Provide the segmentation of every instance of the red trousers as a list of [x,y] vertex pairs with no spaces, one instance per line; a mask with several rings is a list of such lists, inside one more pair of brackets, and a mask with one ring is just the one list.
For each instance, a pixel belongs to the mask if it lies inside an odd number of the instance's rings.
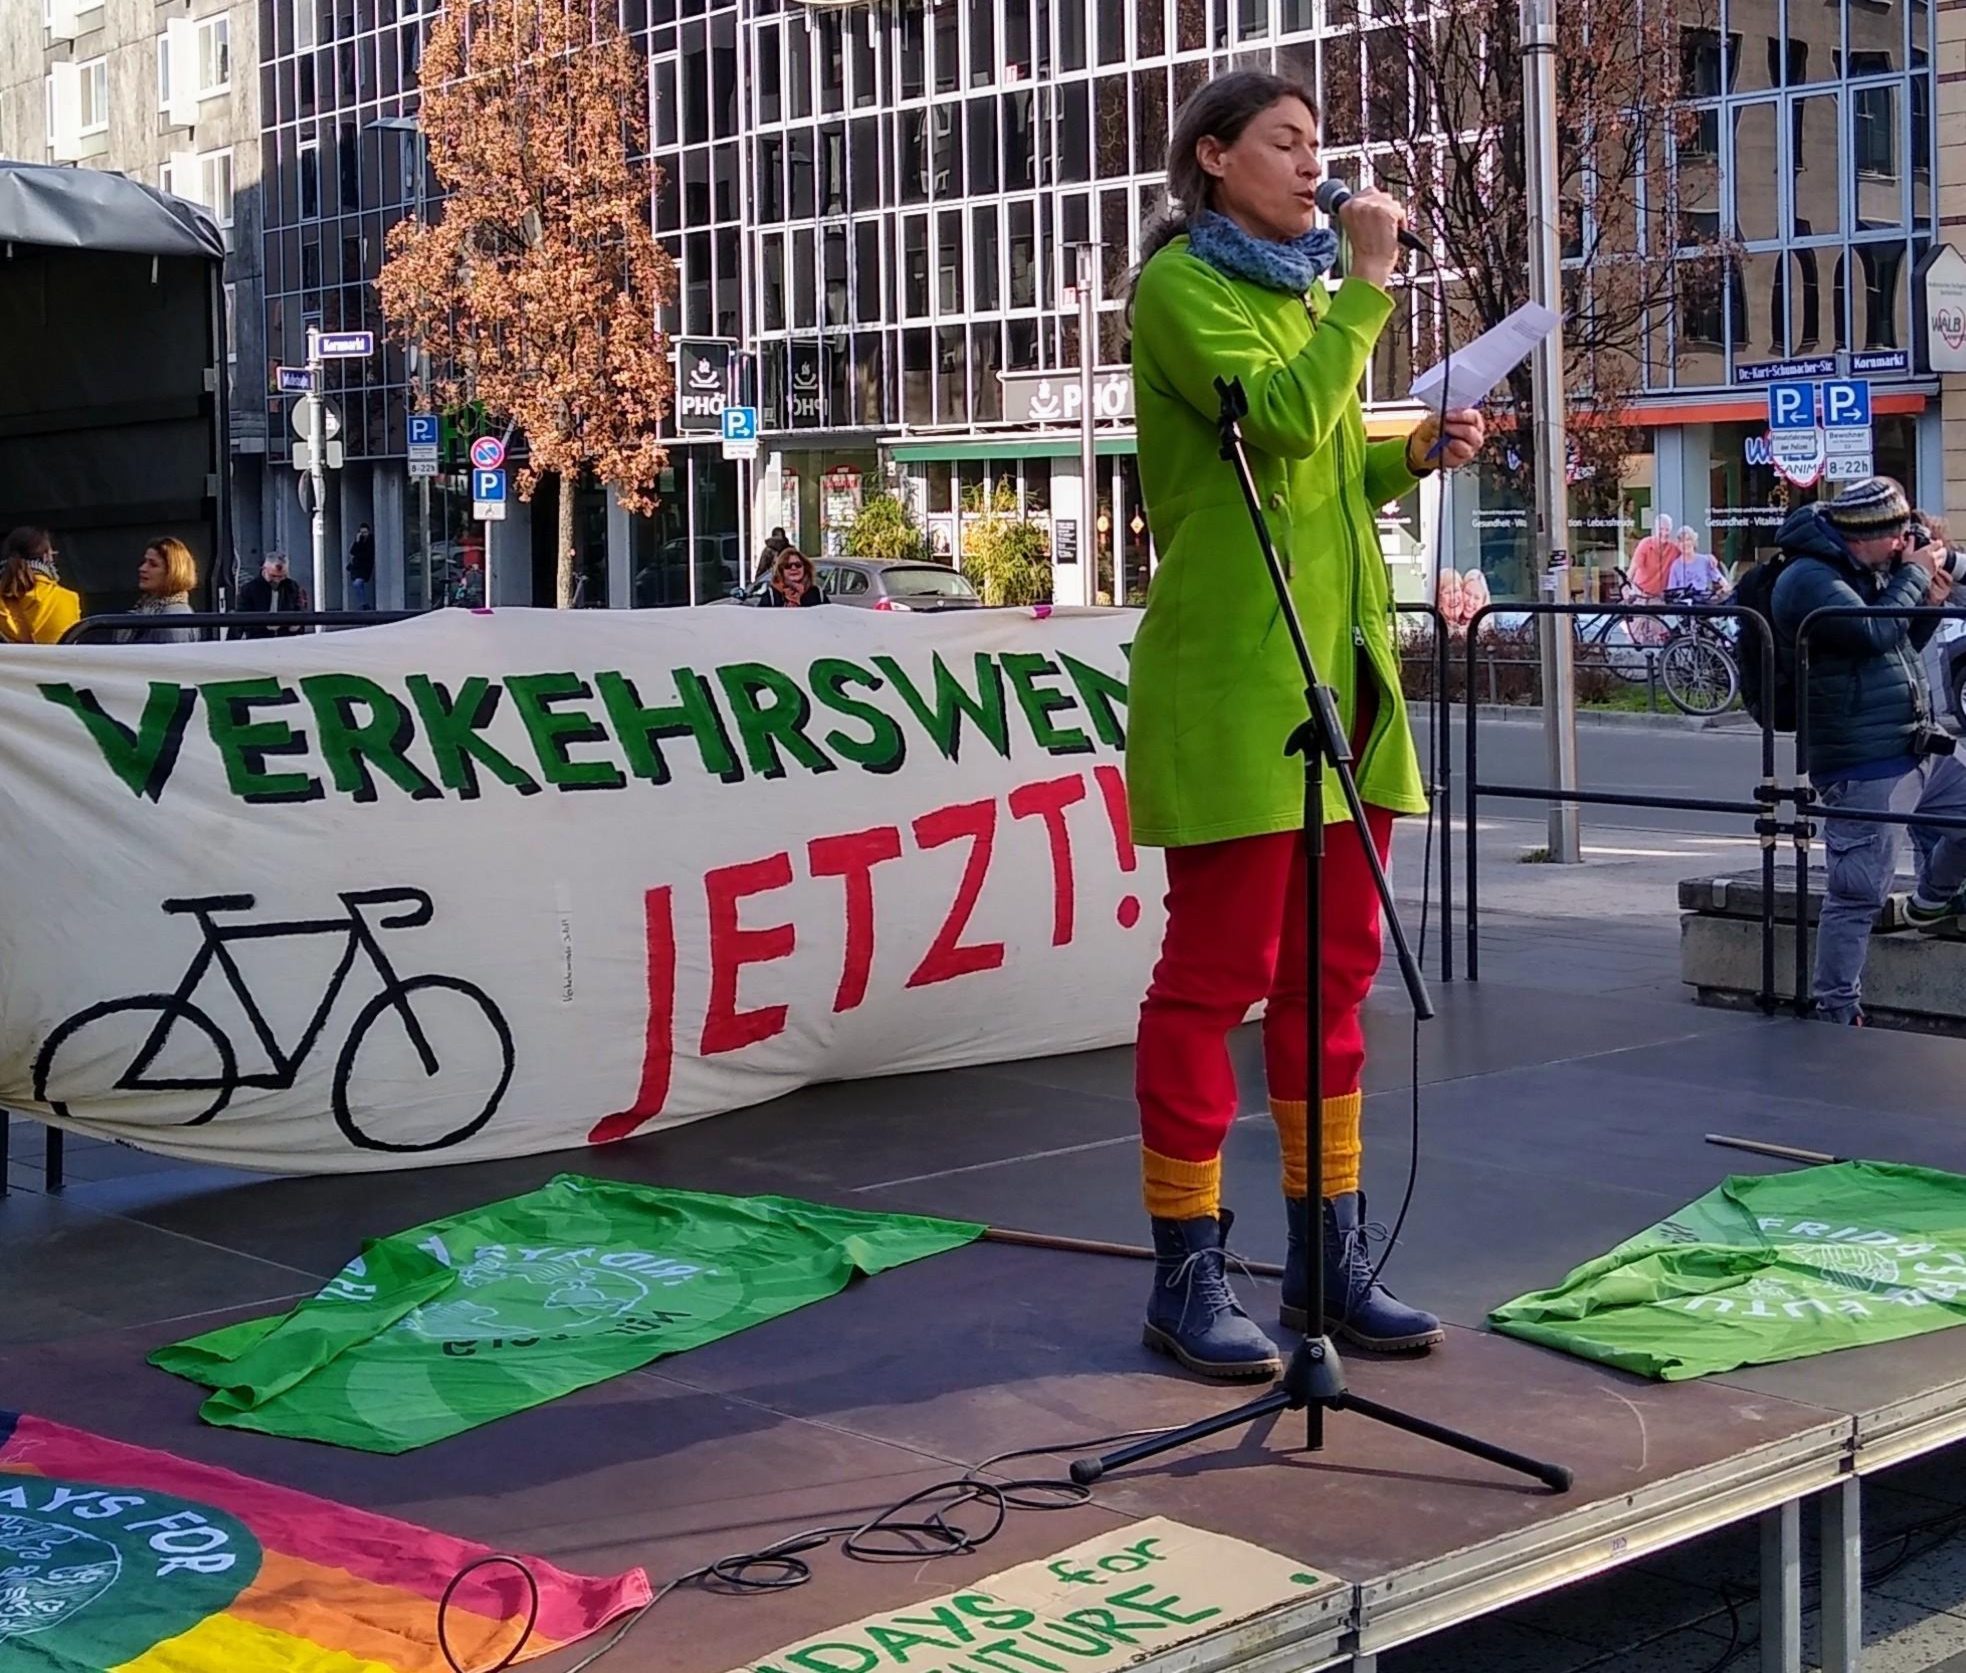
[[[1226,1039],[1257,1002],[1267,1000],[1263,1044],[1271,1100],[1303,1101],[1309,1096],[1306,1026],[1307,974],[1303,919],[1307,845],[1301,831],[1166,849],[1167,923],[1161,952],[1141,1013],[1136,1056],[1136,1087],[1145,1150],[1188,1163],[1215,1159],[1237,1112],[1237,1088]],[[1363,845],[1354,826],[1328,825],[1323,869],[1322,1094],[1328,1100],[1358,1091],[1365,1053],[1360,1011],[1381,962],[1380,908]],[[1393,814],[1376,806],[1366,811],[1382,862],[1389,849]]]

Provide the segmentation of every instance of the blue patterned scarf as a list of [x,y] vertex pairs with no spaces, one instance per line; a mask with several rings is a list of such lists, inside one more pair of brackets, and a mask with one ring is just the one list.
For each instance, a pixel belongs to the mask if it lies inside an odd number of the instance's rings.
[[1338,252],[1338,236],[1328,228],[1316,228],[1290,241],[1275,241],[1255,236],[1227,216],[1206,209],[1194,217],[1188,233],[1190,252],[1221,272],[1281,292],[1303,295],[1335,264]]

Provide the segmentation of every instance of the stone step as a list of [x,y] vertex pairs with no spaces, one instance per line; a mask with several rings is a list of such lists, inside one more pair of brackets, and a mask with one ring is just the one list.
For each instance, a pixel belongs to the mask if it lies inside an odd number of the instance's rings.
[[[1873,1024],[1966,1036],[1966,937],[1909,931],[1879,932],[1872,936],[1863,982],[1863,1007]],[[1688,911],[1681,917],[1681,972],[1700,1003],[1738,1008],[1754,1004],[1761,978],[1761,941],[1758,920],[1746,916]],[[1784,1002],[1794,998],[1795,935],[1792,918],[1775,927],[1775,992]]]
[[[1758,871],[1685,878],[1679,883],[1679,904],[1683,912],[1759,922],[1762,906],[1762,876]],[[1894,932],[1910,928],[1904,907],[1915,882],[1912,874],[1900,873],[1879,915],[1878,932]],[[1795,879],[1792,865],[1777,864],[1775,914],[1778,923],[1792,925],[1795,920]],[[1825,875],[1819,865],[1812,865],[1809,880],[1808,921],[1812,926],[1818,921]],[[1966,925],[1956,919],[1925,933],[1956,937],[1966,933]]]

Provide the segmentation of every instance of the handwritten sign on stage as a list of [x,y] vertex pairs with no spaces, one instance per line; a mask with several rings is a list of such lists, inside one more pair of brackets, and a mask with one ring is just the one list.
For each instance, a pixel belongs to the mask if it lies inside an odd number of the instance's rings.
[[732,1673],[887,1673],[896,1668],[964,1668],[1029,1673],[1068,1666],[1076,1673],[1115,1673],[1280,1606],[1343,1589],[1274,1552],[1156,1517],[1113,1530],[1061,1553],[984,1579],[968,1589],[865,1618],[796,1643]]
[[0,1103],[167,1154],[281,1171],[347,1171],[542,1152],[715,1115],[819,1081],[911,1072],[1085,1049],[1130,1039],[1162,922],[1160,860],[1130,843],[1122,773],[1130,613],[998,611],[912,616],[840,608],[794,613],[721,608],[645,612],[449,612],[355,632],[225,644],[0,648],[0,841]]

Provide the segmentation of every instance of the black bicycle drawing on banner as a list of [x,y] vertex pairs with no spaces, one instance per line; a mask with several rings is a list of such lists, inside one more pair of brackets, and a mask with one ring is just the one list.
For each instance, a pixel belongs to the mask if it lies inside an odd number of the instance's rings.
[[[515,1044],[505,1017],[481,988],[444,973],[400,976],[379,933],[429,924],[434,908],[429,894],[409,887],[340,892],[346,916],[282,921],[219,923],[219,916],[253,911],[257,897],[243,894],[165,900],[161,910],[194,918],[203,938],[173,992],[129,995],[93,1005],[65,1019],[44,1041],[34,1062],[33,1094],[61,1118],[105,1085],[102,1064],[108,1063],[108,1089],[117,1092],[190,1093],[203,1107],[178,1125],[195,1126],[212,1121],[242,1088],[288,1091],[315,1050],[358,959],[366,959],[381,984],[348,1025],[332,1078],[332,1110],[337,1127],[353,1145],[376,1151],[415,1152],[443,1149],[471,1137],[491,1119],[512,1080]],[[233,951],[237,944],[328,936],[346,938],[339,958],[296,1045],[282,1047]],[[429,1098],[440,1089],[429,1084],[448,1074],[450,1085],[479,1104],[468,1120],[427,1142],[394,1142],[364,1130],[362,1119],[405,1097]],[[191,996],[214,970],[225,979],[269,1068],[242,1070],[235,1042]]]

